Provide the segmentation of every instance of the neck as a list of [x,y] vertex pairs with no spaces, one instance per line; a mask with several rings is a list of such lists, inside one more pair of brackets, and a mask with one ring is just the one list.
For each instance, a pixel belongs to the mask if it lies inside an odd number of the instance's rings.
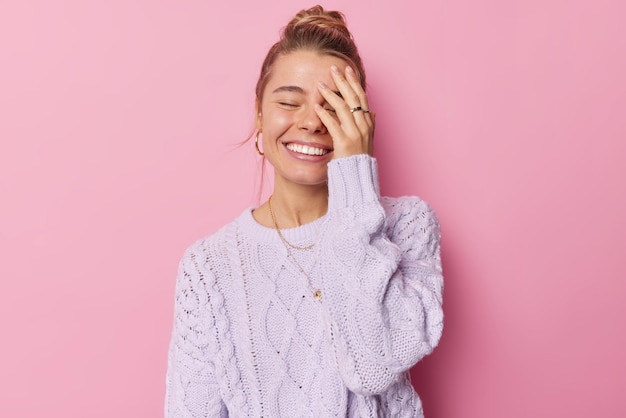
[[292,187],[275,187],[271,200],[272,208],[276,217],[278,225],[281,229],[295,227],[311,222],[326,214],[327,210],[328,196],[327,186],[325,184],[320,186]]

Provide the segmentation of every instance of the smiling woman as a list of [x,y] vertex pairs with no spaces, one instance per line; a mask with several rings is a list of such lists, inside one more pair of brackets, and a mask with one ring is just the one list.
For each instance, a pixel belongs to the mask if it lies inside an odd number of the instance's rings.
[[[317,112],[337,118],[336,114],[325,98],[321,83],[334,90],[337,88],[329,70],[331,68],[345,68],[345,62],[338,58],[309,51],[296,51],[277,59],[261,100],[258,105],[257,129],[263,134],[263,147],[265,156],[274,167],[276,184],[274,194],[276,200],[282,199],[281,190],[304,185],[310,186],[311,192],[326,194],[327,165],[336,155],[333,140],[328,129]],[[299,226],[292,218],[286,226]],[[257,213],[262,217],[263,209]],[[325,106],[320,111],[317,106]],[[336,94],[332,94],[339,100]]]
[[315,7],[298,13],[269,52],[263,64],[256,91],[256,148],[275,167],[274,191],[265,204],[247,210],[215,234],[192,245],[181,260],[177,282],[174,326],[168,360],[166,411],[167,417],[188,416],[306,417],[335,416],[364,417],[423,417],[421,403],[409,381],[408,370],[438,344],[443,325],[439,224],[430,206],[417,197],[392,198],[379,195],[377,164],[371,153],[374,130],[374,114],[370,111],[365,90],[365,70],[342,14]]

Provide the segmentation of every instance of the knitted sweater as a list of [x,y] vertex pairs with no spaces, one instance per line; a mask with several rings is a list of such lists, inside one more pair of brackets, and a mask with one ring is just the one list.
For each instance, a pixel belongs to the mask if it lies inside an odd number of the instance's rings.
[[[288,241],[299,246],[316,243],[310,250],[298,250],[287,247],[275,230],[258,224],[249,210],[211,236],[197,242],[187,250],[180,264],[176,288],[174,325],[168,359],[165,416],[173,417],[423,417],[421,403],[410,383],[408,370],[437,345],[443,326],[439,223],[431,208],[417,197],[390,198],[379,196],[376,160],[365,154],[333,160],[328,165],[329,202],[327,214],[311,223],[281,231]],[[313,289],[322,289],[322,300],[313,298]]]

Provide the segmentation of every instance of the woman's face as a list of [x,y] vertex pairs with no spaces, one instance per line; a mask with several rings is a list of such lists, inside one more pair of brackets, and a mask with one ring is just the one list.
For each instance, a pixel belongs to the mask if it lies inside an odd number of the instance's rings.
[[315,112],[314,106],[318,104],[326,108],[331,109],[318,90],[318,83],[323,81],[333,92],[338,90],[330,74],[331,65],[335,65],[343,72],[347,64],[339,58],[303,50],[280,56],[275,62],[271,74],[264,91],[262,101],[259,106],[261,115],[257,117],[257,127],[262,133],[263,152],[275,169],[275,186],[290,183],[313,186],[325,184],[327,177],[327,164],[333,157],[333,140]]

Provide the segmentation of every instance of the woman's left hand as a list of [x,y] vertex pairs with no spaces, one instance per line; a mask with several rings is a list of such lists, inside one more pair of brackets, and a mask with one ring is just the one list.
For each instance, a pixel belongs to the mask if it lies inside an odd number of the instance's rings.
[[323,83],[319,82],[319,90],[326,101],[335,110],[336,116],[321,106],[316,106],[316,111],[320,119],[328,130],[333,140],[334,158],[338,158],[361,154],[367,154],[372,155],[373,147],[373,139],[375,123],[375,114],[370,112],[366,94],[361,85],[356,74],[352,68],[347,65],[344,76],[336,66],[331,66],[331,75],[341,95],[336,94]]

